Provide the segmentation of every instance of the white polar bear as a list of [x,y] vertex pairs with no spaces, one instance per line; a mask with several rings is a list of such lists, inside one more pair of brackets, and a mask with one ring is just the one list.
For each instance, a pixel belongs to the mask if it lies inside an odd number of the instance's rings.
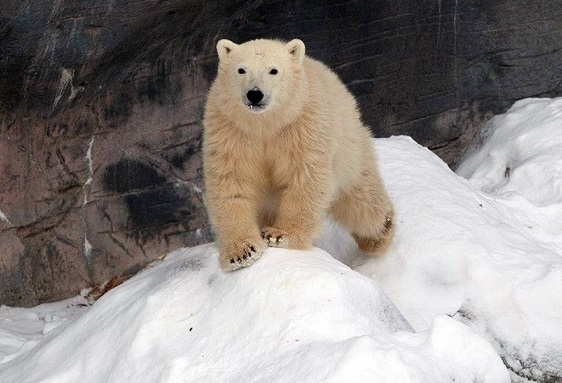
[[222,268],[232,270],[252,264],[268,246],[304,249],[311,247],[328,213],[350,231],[362,251],[373,254],[382,254],[391,243],[394,231],[393,207],[379,174],[369,129],[362,123],[355,99],[335,74],[327,66],[305,55],[305,44],[298,38],[287,43],[275,40],[259,39],[238,45],[228,40],[220,40],[217,45],[219,60],[218,74],[210,89],[205,109],[203,155],[207,206],[210,219],[216,233]]

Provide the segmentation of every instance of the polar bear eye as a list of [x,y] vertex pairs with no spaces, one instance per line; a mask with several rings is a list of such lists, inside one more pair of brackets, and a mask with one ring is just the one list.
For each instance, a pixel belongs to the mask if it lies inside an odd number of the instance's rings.
[[244,74],[246,73],[245,69],[241,68],[239,68],[238,71],[239,74]]
[[272,75],[274,75],[278,74],[278,70],[274,68],[272,69],[271,69],[269,73]]

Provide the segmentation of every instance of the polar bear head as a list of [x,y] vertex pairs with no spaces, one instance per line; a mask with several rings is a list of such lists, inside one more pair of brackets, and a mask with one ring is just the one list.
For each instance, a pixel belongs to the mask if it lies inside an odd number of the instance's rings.
[[285,108],[290,108],[296,102],[296,96],[301,90],[303,81],[303,61],[305,57],[305,45],[301,40],[295,39],[287,43],[275,40],[259,39],[240,44],[236,44],[229,40],[223,39],[217,42],[217,50],[219,58],[219,67],[217,79],[223,83],[222,89],[227,106],[243,110],[252,114],[264,114],[268,112]]

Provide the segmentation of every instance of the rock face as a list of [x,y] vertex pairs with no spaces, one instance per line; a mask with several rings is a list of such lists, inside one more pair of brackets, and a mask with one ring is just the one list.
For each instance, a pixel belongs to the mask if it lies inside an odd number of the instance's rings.
[[262,0],[247,1],[157,0],[44,0],[29,2],[4,0],[0,16],[0,304],[31,305],[76,294],[80,288],[131,272],[175,248],[212,240],[203,204],[200,153],[202,109],[207,89],[216,69],[215,40],[225,37],[237,42],[259,37],[300,38],[306,42],[308,53],[333,67],[358,98],[365,120],[377,135],[409,134],[454,166],[465,147],[489,116],[504,111],[517,99],[533,96],[556,96],[562,93],[562,4],[558,2],[529,2],[523,9],[507,0],[492,2],[439,0],[290,2]]

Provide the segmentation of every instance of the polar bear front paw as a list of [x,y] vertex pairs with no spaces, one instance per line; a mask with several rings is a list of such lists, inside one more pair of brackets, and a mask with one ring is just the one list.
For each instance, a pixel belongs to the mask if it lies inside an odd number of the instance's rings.
[[266,247],[263,241],[242,240],[242,241],[228,246],[226,250],[221,253],[220,258],[221,267],[226,271],[233,271],[243,267],[248,267],[261,257]]
[[288,233],[280,229],[272,227],[266,227],[261,229],[261,236],[266,242],[269,247],[288,247]]

